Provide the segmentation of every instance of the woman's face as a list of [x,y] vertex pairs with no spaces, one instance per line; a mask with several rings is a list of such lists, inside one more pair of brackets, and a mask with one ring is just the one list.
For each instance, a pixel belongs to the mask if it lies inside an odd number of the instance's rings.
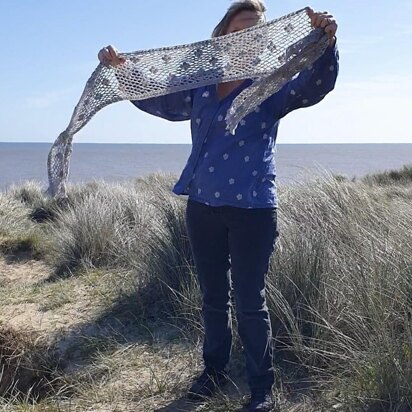
[[253,11],[248,11],[244,10],[236,14],[231,20],[225,34],[228,34],[242,30],[253,26],[260,22],[260,16],[257,12]]

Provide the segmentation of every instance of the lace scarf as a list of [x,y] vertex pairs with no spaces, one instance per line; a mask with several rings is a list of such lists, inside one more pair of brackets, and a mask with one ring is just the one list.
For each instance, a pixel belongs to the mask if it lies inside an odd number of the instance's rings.
[[47,192],[50,196],[62,197],[66,195],[65,183],[68,177],[73,137],[99,111],[110,104],[125,100],[139,100],[212,84],[250,78],[254,82],[236,97],[227,113],[226,120],[227,128],[234,135],[238,123],[268,97],[276,92],[297,73],[311,66],[325,50],[328,44],[328,39],[323,29],[313,29],[305,8],[266,23],[262,23],[242,31],[191,44],[147,50],[121,54],[126,60],[123,64],[116,66],[99,64],[87,82],[80,99],[75,108],[68,127],[59,136],[50,149],[47,162],[49,185]]

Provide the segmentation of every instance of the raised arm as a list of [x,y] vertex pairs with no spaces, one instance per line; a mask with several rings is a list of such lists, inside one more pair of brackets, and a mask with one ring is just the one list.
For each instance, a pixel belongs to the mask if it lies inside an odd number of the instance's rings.
[[334,89],[339,69],[339,55],[336,43],[332,46],[329,46],[322,56],[314,63],[313,67],[307,69],[301,72],[298,76],[291,80],[277,93],[269,98],[273,100],[276,118],[280,119],[292,111],[304,107],[308,107],[314,105],[322,100],[328,93]]
[[189,120],[191,116],[193,97],[193,90],[186,90],[156,97],[140,100],[135,100],[131,101],[136,107],[150,114],[172,121],[180,121]]
[[335,19],[327,12],[319,13],[315,13],[312,9],[308,9],[308,14],[311,19],[312,27],[323,28],[328,35],[329,39],[329,45],[323,54],[312,66],[301,72],[294,78],[284,85],[281,90],[269,98],[269,105],[273,107],[275,118],[280,119],[292,111],[304,107],[312,106],[322,100],[328,93],[334,89],[339,69],[339,56],[336,37],[337,25]]
[[[189,120],[191,116],[193,96],[194,90],[185,90],[187,91],[176,92],[156,97],[140,100],[132,100],[131,103],[141,110],[153,115],[172,121],[180,121]],[[100,62],[116,66],[125,63],[125,58],[120,55],[117,49],[113,46],[109,45],[99,51],[98,58]]]

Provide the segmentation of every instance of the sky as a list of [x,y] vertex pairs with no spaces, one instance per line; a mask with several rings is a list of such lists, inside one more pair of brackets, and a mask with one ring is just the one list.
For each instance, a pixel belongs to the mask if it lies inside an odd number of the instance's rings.
[[[0,13],[2,20],[0,27],[1,54],[0,75],[0,142],[53,142],[66,127],[87,80],[98,64],[97,52],[110,43],[125,52],[189,43],[209,38],[212,30],[230,5],[230,0],[69,0],[0,0]],[[337,34],[340,57],[340,72],[335,89],[320,103],[312,107],[294,111],[280,122],[277,143],[412,143],[412,116],[411,112],[412,84],[412,0],[348,0],[340,1],[266,0],[269,20],[310,5],[316,11],[328,11],[333,14],[339,25]],[[102,109],[75,137],[75,142],[100,143],[190,143],[189,122],[172,123],[141,112],[129,102],[120,102]]]

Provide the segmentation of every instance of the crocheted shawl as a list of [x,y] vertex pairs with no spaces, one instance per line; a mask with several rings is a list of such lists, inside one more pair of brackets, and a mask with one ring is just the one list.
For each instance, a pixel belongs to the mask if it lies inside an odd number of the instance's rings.
[[125,100],[139,100],[212,84],[249,78],[254,82],[236,97],[227,113],[226,120],[227,128],[234,135],[238,123],[268,97],[276,92],[297,73],[309,67],[326,50],[328,39],[323,29],[313,29],[305,8],[266,23],[262,23],[245,30],[191,44],[147,50],[121,54],[125,59],[125,63],[115,66],[99,64],[88,80],[68,126],[59,136],[50,149],[47,162],[49,183],[48,194],[55,197],[64,197],[66,193],[65,186],[68,176],[73,136],[90,121],[97,112],[110,104]]

